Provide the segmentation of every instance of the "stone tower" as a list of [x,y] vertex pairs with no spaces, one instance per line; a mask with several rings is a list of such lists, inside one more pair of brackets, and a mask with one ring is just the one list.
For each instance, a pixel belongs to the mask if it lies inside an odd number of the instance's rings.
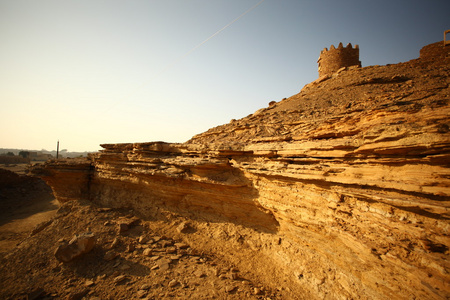
[[337,50],[332,44],[329,50],[326,48],[322,50],[320,56],[318,60],[319,68],[318,66],[319,77],[326,75],[330,75],[338,70],[343,67],[357,66],[361,67],[361,62],[359,59],[359,46],[356,44],[354,49],[350,43],[344,48],[342,43],[339,43]]

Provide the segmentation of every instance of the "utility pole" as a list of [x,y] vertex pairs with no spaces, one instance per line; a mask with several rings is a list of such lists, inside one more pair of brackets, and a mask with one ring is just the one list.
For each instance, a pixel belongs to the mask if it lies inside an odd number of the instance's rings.
[[59,139],[57,142],[57,148],[56,159],[60,158],[59,157]]

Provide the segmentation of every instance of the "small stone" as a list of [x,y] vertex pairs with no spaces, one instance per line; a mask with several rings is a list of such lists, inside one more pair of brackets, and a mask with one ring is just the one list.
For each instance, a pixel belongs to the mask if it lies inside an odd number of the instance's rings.
[[189,254],[188,253],[188,251],[184,249],[180,249],[179,251],[178,249],[178,254],[181,255],[181,256]]
[[120,242],[118,238],[115,238],[111,244],[110,247],[111,249],[117,246],[119,243]]
[[262,292],[261,289],[255,287],[253,290],[253,294],[255,295],[259,295],[263,293]]
[[53,224],[53,220],[47,220],[49,221],[45,221],[39,224],[32,230],[30,234],[31,236],[36,234],[40,232],[50,225],[52,222]]
[[168,240],[163,240],[162,242],[161,240],[161,245],[163,248],[168,247],[173,245],[173,242]]
[[315,283],[316,285],[320,285],[324,283],[325,281],[325,276],[319,276],[319,277],[315,279]]
[[116,261],[113,266],[114,268],[120,265],[121,262],[120,261]]
[[335,72],[338,74],[348,69],[346,68],[348,67],[343,67],[339,69]]
[[148,292],[145,290],[138,290],[136,294],[136,295],[138,298],[142,298],[147,295]]
[[143,284],[140,286],[140,290],[148,290],[152,287],[148,284]]
[[88,287],[95,285],[94,284],[94,282],[92,280],[88,280],[83,284]]
[[235,286],[227,285],[225,288],[225,292],[229,293],[233,292],[236,288]]
[[107,251],[109,252],[105,253],[104,258],[104,260],[109,261],[111,261],[115,259],[118,255],[118,254],[112,251]]
[[176,253],[176,251],[177,251],[175,247],[169,247],[166,249],[166,253],[171,254]]
[[115,282],[113,283],[119,283],[125,280],[127,278],[123,275],[118,275],[120,276],[115,277],[113,281]]
[[203,271],[199,270],[198,270],[194,272],[194,275],[200,278],[206,277],[206,275]]
[[132,215],[128,215],[127,217],[121,218],[116,222],[119,224],[124,224],[128,226],[129,227],[133,226],[137,226],[140,222],[140,219]]
[[131,268],[129,265],[125,264],[122,265],[118,268],[123,271],[127,270]]
[[180,233],[186,233],[190,230],[190,226],[185,222],[181,223],[177,228],[177,231]]
[[172,261],[166,258],[162,258],[164,259],[161,259],[156,262],[160,267],[164,264],[170,264],[171,262]]
[[152,250],[149,248],[147,248],[143,251],[143,255],[146,256],[151,256],[152,254]]
[[150,260],[155,261],[159,259],[160,258],[162,257],[158,255],[154,256],[153,255],[150,259]]
[[148,242],[149,238],[148,240],[148,237],[143,235],[144,236],[140,236],[138,240],[138,241],[140,244],[144,244]]
[[159,268],[159,265],[155,265],[151,267],[151,270],[155,270]]
[[186,249],[190,246],[184,243],[180,242],[181,243],[175,243],[174,246],[179,249]]
[[163,263],[159,265],[159,268],[163,271],[165,271],[169,269],[170,267],[169,263]]
[[102,207],[98,208],[98,211],[101,212],[109,212],[113,210],[112,208],[106,207]]
[[180,284],[179,283],[177,280],[174,279],[170,281],[168,285],[170,287],[174,287]]

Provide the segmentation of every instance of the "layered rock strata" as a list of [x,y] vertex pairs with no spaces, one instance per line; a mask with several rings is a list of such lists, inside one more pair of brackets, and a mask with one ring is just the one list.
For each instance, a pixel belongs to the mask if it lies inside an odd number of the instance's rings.
[[276,276],[284,278],[276,284],[287,285],[294,296],[304,290],[315,298],[408,299],[439,299],[450,297],[449,255],[450,205],[450,76],[450,47],[444,48],[440,42],[423,48],[419,59],[395,65],[344,69],[304,87],[300,93],[246,117],[212,129],[196,136],[185,144],[151,143],[101,145],[104,149],[83,162],[55,161],[46,164],[40,171],[61,201],[82,198],[110,207],[130,207],[150,218],[160,217],[164,210],[202,224],[227,223],[238,228],[249,228],[255,233],[233,243],[236,252],[227,254],[238,256],[241,248],[250,247],[267,264],[254,272],[266,272],[271,267],[280,271]]

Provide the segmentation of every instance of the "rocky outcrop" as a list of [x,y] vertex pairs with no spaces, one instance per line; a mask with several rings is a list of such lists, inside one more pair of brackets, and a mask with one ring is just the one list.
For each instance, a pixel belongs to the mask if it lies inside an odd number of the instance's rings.
[[[42,167],[41,172],[60,200],[86,198],[103,206],[132,208],[149,218],[162,218],[166,212],[187,218],[198,224],[226,223],[237,228],[250,228],[253,233],[233,242],[235,256],[246,247],[258,252],[256,260],[265,260],[254,272],[265,272],[271,268],[277,268],[278,284],[288,286],[291,291],[309,291],[313,298],[411,299],[442,299],[450,296],[449,256],[450,158],[449,90],[450,47],[443,48],[441,44],[433,44],[424,48],[419,59],[397,65],[342,69],[328,77],[304,87],[299,94],[260,110],[249,116],[212,129],[196,136],[185,144],[151,143],[101,145],[104,149],[82,162],[54,161]],[[208,237],[208,226],[198,226],[203,229]],[[231,242],[224,238],[224,245]]]
[[90,180],[92,173],[93,167],[90,161],[82,158],[80,159],[66,159],[63,164],[62,162],[57,160],[53,160],[45,163],[45,167],[41,167],[41,165],[36,165],[32,171],[36,175],[44,179],[48,185],[52,187],[54,196],[57,198],[60,203],[75,199],[84,199],[89,198]]

